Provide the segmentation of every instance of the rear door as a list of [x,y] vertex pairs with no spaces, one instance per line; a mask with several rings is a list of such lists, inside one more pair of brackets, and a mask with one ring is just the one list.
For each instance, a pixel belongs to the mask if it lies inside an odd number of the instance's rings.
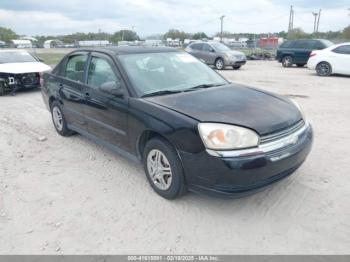
[[87,63],[88,56],[88,52],[76,52],[67,58],[63,65],[59,74],[58,81],[60,97],[61,97],[63,101],[63,108],[67,122],[72,125],[79,127],[86,125],[86,123],[83,115],[84,93],[85,88],[84,79],[85,71]]
[[190,47],[191,51],[190,49],[190,54],[191,54],[197,58],[200,59],[204,60],[203,59],[202,48],[203,44],[201,43],[194,43],[196,44],[192,44]]
[[214,50],[209,44],[205,43],[203,43],[202,50],[202,56],[205,63],[210,64],[214,64],[215,62],[216,55]]
[[294,49],[294,63],[301,64],[306,64],[309,58],[310,54],[315,48],[316,41],[314,40],[300,40],[295,42],[293,47]]
[[[126,149],[128,144],[127,135],[127,126],[128,102],[127,93],[125,87],[113,60],[109,56],[99,53],[91,53],[89,60],[85,93],[86,105],[84,111],[88,124],[88,132],[110,144]],[[124,96],[118,97],[104,92],[100,90],[100,86],[107,82],[119,82],[124,90]]]
[[346,74],[350,74],[350,45],[342,45],[332,50],[330,56],[333,73]]

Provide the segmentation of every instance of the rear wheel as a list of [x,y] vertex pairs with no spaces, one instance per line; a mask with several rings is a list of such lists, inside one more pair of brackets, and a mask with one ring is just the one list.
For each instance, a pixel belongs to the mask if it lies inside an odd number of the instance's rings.
[[4,88],[2,83],[0,81],[0,96],[3,96],[4,94]]
[[293,57],[291,56],[286,56],[282,59],[282,63],[283,67],[291,67],[293,64]]
[[54,101],[51,106],[52,120],[55,128],[58,133],[62,136],[70,136],[74,134],[75,134],[75,132],[69,129],[68,129],[66,120],[62,111],[60,104],[56,101]]
[[165,140],[160,138],[154,138],[146,144],[143,156],[143,164],[144,168],[147,178],[153,189],[155,191],[161,196],[167,199],[174,199],[179,197],[186,193],[186,188],[184,176],[181,162],[178,156],[176,151],[172,145]]
[[332,69],[331,65],[327,62],[320,62],[316,67],[316,73],[320,76],[327,76],[331,75],[332,71]]
[[236,70],[240,69],[242,67],[240,66],[233,66],[233,69]]
[[216,58],[215,65],[216,69],[221,70],[225,67],[224,60],[222,58],[218,58],[217,60]]

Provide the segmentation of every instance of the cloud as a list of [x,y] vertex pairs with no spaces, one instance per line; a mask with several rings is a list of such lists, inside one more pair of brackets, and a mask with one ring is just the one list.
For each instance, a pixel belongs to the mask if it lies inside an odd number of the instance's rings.
[[[97,32],[99,28],[107,32],[112,32],[122,29],[126,29],[135,26],[138,33],[143,36],[156,33],[163,33],[171,27],[190,32],[203,31],[209,34],[213,34],[219,31],[219,17],[225,13],[224,30],[235,32],[274,32],[288,29],[289,1],[257,0],[236,1],[226,0],[136,0],[109,0],[99,1],[67,0],[53,1],[31,0],[2,0],[0,14],[2,25],[12,28],[18,33],[31,35],[44,34],[60,34],[76,32],[86,32],[90,31]],[[306,31],[311,32],[313,28],[313,17],[311,12],[323,8],[320,25],[322,31],[342,29],[349,24],[347,1],[339,0],[333,5],[328,1],[309,1],[295,0],[295,27],[301,27]]]

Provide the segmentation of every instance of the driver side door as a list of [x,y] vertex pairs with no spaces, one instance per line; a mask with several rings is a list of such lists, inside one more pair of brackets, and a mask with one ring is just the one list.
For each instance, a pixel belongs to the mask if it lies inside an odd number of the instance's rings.
[[[88,125],[88,132],[97,138],[114,146],[117,146],[126,150],[128,145],[127,134],[127,123],[128,107],[127,92],[114,62],[109,56],[98,53],[92,53],[89,59],[87,69],[87,74],[85,94],[85,108],[84,112]],[[115,82],[124,90],[123,95],[117,96],[103,91],[99,88],[104,84],[109,82]]]

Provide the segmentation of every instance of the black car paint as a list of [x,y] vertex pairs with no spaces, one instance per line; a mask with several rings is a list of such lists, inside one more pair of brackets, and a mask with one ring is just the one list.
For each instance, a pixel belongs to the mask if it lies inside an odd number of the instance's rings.
[[[279,96],[234,84],[178,94],[141,98],[137,96],[125,72],[118,61],[118,55],[139,52],[178,52],[170,48],[142,49],[94,49],[80,50],[79,52],[93,53],[109,57],[122,80],[122,86],[125,96],[117,98],[103,93],[97,94],[91,93],[90,88],[86,84],[69,81],[60,75],[68,57],[76,53],[69,53],[52,72],[44,74],[44,85],[42,89],[43,98],[48,108],[53,100],[59,101],[70,128],[136,161],[140,161],[142,157],[142,150],[147,140],[156,135],[162,136],[174,146],[182,163],[189,190],[219,193],[227,195],[240,193],[244,191],[234,189],[237,187],[249,189],[255,189],[254,184],[264,186],[278,180],[274,179],[282,173],[299,166],[306,156],[310,149],[312,141],[312,129],[308,129],[307,138],[292,155],[294,159],[288,158],[281,161],[271,162],[266,155],[243,157],[233,159],[214,157],[208,154],[198,132],[197,126],[199,122],[217,122],[228,123],[247,127],[254,130],[260,134],[267,134],[289,127],[300,120],[301,116],[297,108],[287,100]],[[223,190],[222,185],[226,186],[229,190]],[[85,72],[84,82],[88,78]]]

